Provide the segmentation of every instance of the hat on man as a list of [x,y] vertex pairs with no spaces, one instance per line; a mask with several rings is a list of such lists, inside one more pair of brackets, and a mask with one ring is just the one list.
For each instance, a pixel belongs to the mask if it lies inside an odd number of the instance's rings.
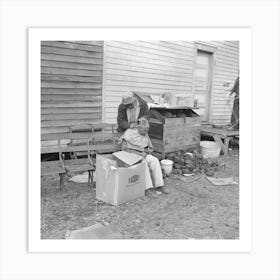
[[123,96],[122,97],[122,103],[125,105],[133,103],[135,101],[135,97],[133,92],[129,92],[127,93]]

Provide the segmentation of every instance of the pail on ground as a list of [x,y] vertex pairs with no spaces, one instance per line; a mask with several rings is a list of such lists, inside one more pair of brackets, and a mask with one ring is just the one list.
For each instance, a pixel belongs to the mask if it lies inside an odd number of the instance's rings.
[[200,144],[202,156],[205,158],[211,158],[218,157],[220,155],[221,147],[216,142],[212,141],[201,141]]
[[164,159],[162,160],[161,161],[161,166],[163,171],[165,175],[169,175],[172,171],[173,166],[173,162],[172,160]]

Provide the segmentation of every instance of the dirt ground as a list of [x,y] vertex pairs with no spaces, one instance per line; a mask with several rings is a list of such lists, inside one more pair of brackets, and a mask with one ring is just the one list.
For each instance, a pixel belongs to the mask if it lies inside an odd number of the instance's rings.
[[[95,189],[91,189],[85,184],[80,184],[72,182],[67,182],[67,190],[63,192],[59,190],[59,178],[43,178],[41,188],[41,239],[64,239],[66,231],[78,229],[100,223],[106,226],[110,225],[113,229],[123,234],[124,238],[141,239],[239,239],[239,185],[217,186],[212,185],[202,174],[188,177],[174,175],[165,179],[165,183],[170,189],[170,195],[161,194],[158,199],[143,197],[118,206],[114,206],[95,199]],[[221,164],[225,163],[226,169],[216,173],[215,177],[223,177],[232,176],[239,183],[239,155],[238,150],[231,150],[227,157],[221,156],[217,159]]]

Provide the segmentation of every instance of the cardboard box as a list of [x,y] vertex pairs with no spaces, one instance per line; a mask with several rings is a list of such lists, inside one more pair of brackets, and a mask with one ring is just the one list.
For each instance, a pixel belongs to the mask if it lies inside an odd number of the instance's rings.
[[114,205],[118,205],[143,196],[145,195],[145,164],[143,161],[137,164],[127,167],[127,165],[112,155],[96,155],[96,198]]

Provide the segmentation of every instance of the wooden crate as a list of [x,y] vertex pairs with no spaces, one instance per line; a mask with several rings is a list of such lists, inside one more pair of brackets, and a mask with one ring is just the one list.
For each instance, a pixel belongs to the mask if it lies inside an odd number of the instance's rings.
[[[168,108],[168,109],[159,107],[161,108],[151,108],[151,114],[149,135],[153,144],[155,151],[161,153],[164,158],[166,153],[199,146],[200,139],[201,133],[201,118],[191,109],[185,107],[175,108]],[[183,113],[187,116],[185,117],[171,117],[173,118],[162,117],[166,112],[170,112],[174,115],[179,115]]]

